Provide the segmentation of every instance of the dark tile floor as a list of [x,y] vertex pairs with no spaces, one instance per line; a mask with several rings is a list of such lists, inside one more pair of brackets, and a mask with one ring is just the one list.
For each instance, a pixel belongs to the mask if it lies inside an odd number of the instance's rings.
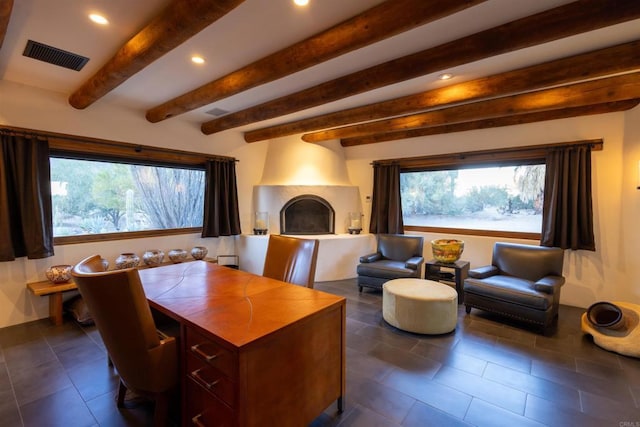
[[[386,324],[381,317],[381,293],[370,291],[358,292],[354,280],[316,283],[316,289],[347,296],[347,389],[344,412],[338,416],[334,403],[312,423],[312,427],[335,426],[542,426],[585,426],[640,427],[640,361],[603,350],[580,332],[580,318],[583,310],[562,305],[557,333],[550,337],[545,337],[475,310],[468,316],[460,306],[458,326],[453,333],[440,336],[422,336],[400,331]],[[148,403],[130,403],[130,409],[118,411],[114,399],[118,376],[108,366],[103,345],[94,327],[82,328],[70,320],[57,328],[43,320],[0,329],[0,426],[143,426],[149,424],[153,407]],[[265,426],[278,426],[277,420],[265,420]]]

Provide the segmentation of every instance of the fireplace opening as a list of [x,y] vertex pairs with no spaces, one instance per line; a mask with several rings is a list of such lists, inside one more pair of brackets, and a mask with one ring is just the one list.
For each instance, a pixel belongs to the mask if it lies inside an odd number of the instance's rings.
[[280,212],[280,234],[297,235],[334,234],[335,226],[335,211],[325,199],[314,195],[302,195],[293,198],[284,205]]

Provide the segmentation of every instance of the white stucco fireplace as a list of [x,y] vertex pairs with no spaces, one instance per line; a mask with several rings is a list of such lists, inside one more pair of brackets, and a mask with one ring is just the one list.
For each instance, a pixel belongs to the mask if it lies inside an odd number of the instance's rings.
[[[365,232],[361,234],[349,234],[350,212],[363,212],[359,188],[350,183],[342,150],[338,142],[326,144],[310,144],[293,137],[269,142],[261,183],[254,186],[252,204],[254,212],[268,212],[267,235],[244,234],[238,238],[238,252],[240,256],[240,269],[258,274],[262,273],[268,238],[268,234],[289,234],[301,238],[316,238],[320,240],[316,277],[316,281],[338,280],[355,277],[355,272],[360,256],[375,250],[375,237]],[[281,210],[300,198],[319,201],[316,209],[330,212],[330,219],[318,212],[306,211],[307,216],[316,222],[330,220],[325,234],[314,225],[309,226],[310,234],[304,234],[304,225],[298,222],[288,230],[284,226]],[[307,209],[314,209],[313,204]],[[254,223],[249,230],[255,228]]]
[[269,212],[268,228],[270,233],[278,234],[282,233],[280,215],[281,211],[286,204],[297,197],[311,195],[321,198],[329,204],[334,212],[334,231],[322,234],[339,234],[348,232],[349,220],[349,212],[362,212],[358,187],[342,185],[259,185],[254,187],[254,205],[257,212]]

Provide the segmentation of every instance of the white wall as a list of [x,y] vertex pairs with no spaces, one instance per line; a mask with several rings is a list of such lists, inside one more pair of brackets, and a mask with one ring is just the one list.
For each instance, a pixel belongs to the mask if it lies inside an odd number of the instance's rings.
[[625,299],[631,302],[640,303],[640,225],[639,221],[640,215],[640,106],[625,113],[624,136],[622,150],[618,164],[622,166],[622,189],[618,206],[604,207],[605,210],[609,209],[616,213],[618,217],[613,217],[611,221],[619,221],[622,225],[619,230],[619,234],[611,237],[613,241],[620,242],[620,261],[614,259],[610,262],[621,273],[616,288],[621,288],[621,297],[615,296],[616,298]]
[[[359,187],[366,225],[369,219],[372,182],[372,160],[487,149],[509,146],[521,146],[597,138],[604,138],[604,151],[593,153],[594,213],[597,252],[568,251],[565,260],[566,283],[562,295],[562,303],[584,307],[598,300],[622,300],[640,303],[640,264],[637,260],[640,247],[640,227],[636,224],[640,215],[640,190],[636,190],[640,144],[640,106],[628,112],[434,136],[348,148],[343,150],[350,182]],[[260,183],[270,142],[246,144],[239,132],[232,130],[209,136],[202,135],[198,123],[175,118],[154,125],[144,120],[144,111],[126,111],[111,103],[107,97],[85,110],[75,110],[67,104],[65,95],[36,89],[0,80],[0,124],[28,128],[229,156],[237,158],[238,187],[242,227],[246,234],[252,229],[252,202],[253,186]],[[120,252],[133,251],[140,253],[149,248],[170,249],[176,247],[208,246],[211,256],[230,252],[235,243],[232,238],[202,239],[197,235],[187,235],[98,243],[57,246],[55,257],[42,260],[19,260],[0,264],[0,327],[49,316],[46,298],[33,297],[26,290],[25,284],[30,281],[45,280],[44,272],[49,265],[63,263],[72,264],[97,251],[112,261]],[[496,239],[470,236],[452,236],[466,240],[463,258],[470,261],[473,267],[490,262],[491,247]],[[426,241],[443,236],[424,233]],[[425,246],[425,255],[430,256],[430,248]],[[337,144],[328,144],[335,151]],[[537,244],[532,241],[520,241],[524,243]]]

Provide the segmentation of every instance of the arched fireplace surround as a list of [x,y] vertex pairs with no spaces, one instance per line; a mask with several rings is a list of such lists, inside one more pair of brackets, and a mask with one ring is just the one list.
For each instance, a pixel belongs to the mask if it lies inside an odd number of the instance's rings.
[[310,235],[335,234],[335,212],[330,203],[321,197],[311,194],[304,194],[294,197],[285,203],[280,212],[280,228],[281,234],[290,235]]

